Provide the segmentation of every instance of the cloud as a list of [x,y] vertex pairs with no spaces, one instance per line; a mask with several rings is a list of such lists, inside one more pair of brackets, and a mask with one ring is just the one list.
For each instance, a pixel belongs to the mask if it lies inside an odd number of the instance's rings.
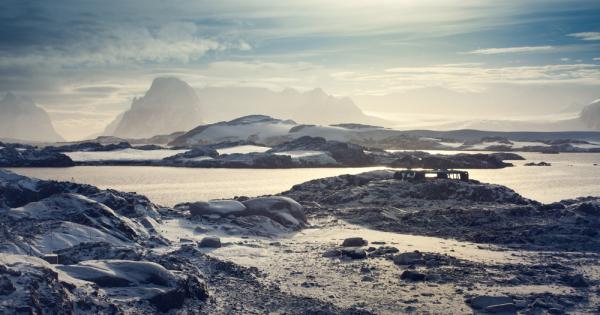
[[0,66],[19,66],[26,67],[42,65],[48,67],[76,67],[116,65],[131,65],[149,63],[181,63],[186,64],[201,58],[210,51],[216,52],[230,50],[247,51],[253,49],[246,41],[237,41],[232,43],[220,41],[202,36],[197,24],[177,22],[163,25],[157,29],[142,27],[129,28],[125,30],[112,30],[107,34],[90,35],[90,40],[78,42],[77,44],[64,47],[44,46],[33,49],[24,54],[0,54]]
[[595,41],[600,40],[600,32],[581,32],[577,33],[573,33],[567,35],[569,36],[586,41]]
[[478,49],[473,51],[465,52],[465,54],[488,55],[504,54],[519,53],[526,53],[544,51],[549,51],[555,48],[552,46],[523,46],[521,47],[516,47],[494,48]]
[[552,64],[540,66],[487,67],[479,66],[447,66],[399,67],[385,69],[383,72],[363,72],[337,79],[355,83],[360,81],[359,88],[365,91],[374,91],[378,94],[386,94],[401,90],[429,87],[440,87],[463,92],[476,92],[484,90],[489,86],[495,84],[535,85],[562,84],[600,85],[600,66],[595,64]]

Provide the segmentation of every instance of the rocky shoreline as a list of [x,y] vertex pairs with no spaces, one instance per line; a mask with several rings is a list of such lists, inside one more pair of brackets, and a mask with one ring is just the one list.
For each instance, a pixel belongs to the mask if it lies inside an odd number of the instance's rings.
[[280,195],[255,198],[239,197],[232,200],[196,201],[177,205],[171,208],[156,205],[143,196],[72,183],[38,180],[0,170],[0,312],[115,314],[133,313],[210,314],[316,313],[323,314],[473,313],[529,314],[598,313],[600,302],[596,298],[600,285],[600,246],[596,232],[600,223],[600,197],[589,197],[544,204],[524,198],[506,187],[478,182],[445,179],[403,180],[394,178],[394,171],[386,170],[314,180],[296,186]]
[[[146,159],[142,157],[135,159],[118,159],[118,153],[122,150],[134,150],[138,152],[167,149],[156,146],[143,146],[133,147],[125,142],[114,144],[84,143],[39,149],[31,148],[21,151],[8,147],[0,149],[0,166],[9,167],[47,166],[55,167],[62,166],[158,166],[204,168],[260,168],[264,169],[287,168],[360,167],[382,166],[408,168],[450,169],[454,168],[473,169],[496,169],[513,166],[506,160],[521,160],[524,158],[514,153],[467,154],[463,153],[450,155],[432,154],[420,151],[388,151],[365,147],[345,142],[327,140],[319,137],[304,136],[271,147],[259,146],[255,143],[246,141],[224,142],[192,147],[181,153],[174,151],[172,155],[161,159]],[[72,161],[67,155],[78,152],[115,152],[115,159],[109,158]],[[246,146],[262,148],[264,152],[227,153],[219,154],[218,149],[228,149]]]

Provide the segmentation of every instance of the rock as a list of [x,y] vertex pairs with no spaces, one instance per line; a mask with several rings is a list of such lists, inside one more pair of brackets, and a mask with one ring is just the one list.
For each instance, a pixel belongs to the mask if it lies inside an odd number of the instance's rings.
[[466,301],[471,307],[478,310],[482,310],[486,309],[491,306],[501,305],[508,304],[514,304],[513,299],[509,297],[505,296],[476,296],[471,298]]
[[188,151],[171,156],[165,158],[162,160],[171,161],[175,161],[180,160],[191,159],[201,157],[207,157],[214,158],[220,155],[214,148],[212,148],[205,146],[195,147]]
[[357,247],[364,246],[368,245],[368,241],[360,237],[354,237],[350,238],[347,238],[343,241],[342,246],[345,247]]
[[12,283],[10,279],[5,276],[0,276],[0,295],[8,295],[15,291],[16,289]]
[[398,265],[412,265],[420,262],[423,260],[423,256],[420,252],[416,251],[414,252],[409,252],[403,253],[396,255],[392,258],[394,263]]
[[393,254],[399,252],[399,251],[396,247],[386,246],[382,246],[380,247],[379,247],[370,252],[370,256],[381,256],[389,254]]
[[207,236],[209,237],[205,237],[200,241],[198,246],[201,248],[220,248],[222,245],[220,239],[220,238],[212,236]]
[[288,142],[283,143],[273,147],[268,153],[295,151],[322,151],[328,153],[334,161],[344,166],[363,166],[372,165],[372,159],[365,153],[364,148],[358,145],[337,141],[330,141],[320,137],[303,136]]
[[166,312],[172,309],[181,307],[185,301],[186,295],[184,291],[178,288],[163,292],[156,295],[149,299],[149,302],[153,304],[160,312]]
[[338,249],[330,249],[326,251],[322,254],[322,257],[331,258],[337,257],[341,256],[341,251]]
[[452,155],[434,155],[424,152],[398,152],[394,154],[396,159],[388,164],[392,167],[413,168],[440,169],[471,168],[476,169],[491,169],[502,168],[512,166],[512,164],[503,162],[499,157],[491,154],[467,154],[463,153]]
[[517,309],[515,304],[513,303],[506,303],[502,304],[492,305],[485,308],[484,311],[488,313],[493,313],[512,314],[516,314]]
[[343,248],[345,249],[341,249],[341,255],[353,259],[363,259],[367,258],[367,255],[365,250],[360,248]]
[[538,163],[533,162],[525,163],[524,166],[550,166],[553,164],[549,163],[543,161]]
[[426,275],[422,273],[410,270],[406,270],[401,274],[400,279],[404,280],[415,281],[423,281],[426,279]]
[[241,215],[258,215],[267,217],[277,222],[286,227],[297,229],[304,227],[308,222],[302,206],[294,200],[288,197],[272,196],[274,197],[263,197],[246,200],[242,203],[246,206],[247,210],[241,213]]
[[585,279],[583,275],[579,274],[574,274],[576,275],[564,275],[561,279],[564,283],[572,287],[579,288],[588,287],[589,285],[588,281]]
[[76,165],[69,157],[64,154],[45,149],[40,150],[32,149],[19,150],[13,147],[4,147],[0,149],[0,167],[68,167]]
[[194,216],[209,215],[216,214],[220,216],[226,216],[230,214],[238,214],[243,212],[247,210],[246,206],[240,202],[235,200],[212,200],[214,201],[202,202],[197,202],[189,203],[188,206],[191,215]]

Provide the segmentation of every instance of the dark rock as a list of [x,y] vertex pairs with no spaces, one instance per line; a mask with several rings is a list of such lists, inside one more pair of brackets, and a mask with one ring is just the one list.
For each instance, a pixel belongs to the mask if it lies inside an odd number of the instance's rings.
[[347,247],[357,247],[364,246],[368,245],[368,241],[360,237],[351,237],[353,238],[348,238],[343,241],[342,246]]
[[341,256],[341,250],[337,249],[328,249],[330,250],[326,250],[322,255],[322,257],[330,258],[339,257]]
[[221,243],[220,238],[212,236],[207,236],[209,237],[205,237],[200,241],[198,246],[201,248],[220,248],[222,244]]
[[367,254],[365,250],[360,248],[344,248],[342,249],[341,250],[341,255],[352,259],[363,259],[367,258]]
[[423,281],[426,279],[426,275],[422,273],[410,270],[406,270],[401,274],[400,279],[404,280],[415,281]]
[[572,275],[564,275],[561,279],[564,283],[572,287],[579,288],[588,287],[589,285],[588,281],[585,279],[583,275],[579,274],[576,274]]
[[329,141],[320,137],[303,136],[288,142],[277,145],[267,152],[269,153],[301,150],[305,151],[323,151],[328,153],[335,161],[344,166],[364,166],[373,164],[371,158],[365,153],[364,148],[359,145],[336,141]]
[[0,276],[0,295],[8,295],[15,291],[16,289],[9,278],[5,276]]
[[545,162],[542,161],[542,162],[537,163],[533,162],[525,163],[524,166],[550,166],[553,164]]
[[484,311],[488,313],[493,313],[512,314],[516,314],[517,309],[515,304],[513,303],[505,303],[503,304],[491,305],[485,308]]
[[65,167],[74,166],[75,164],[69,157],[64,154],[45,149],[41,150],[33,149],[18,150],[12,147],[5,147],[0,149],[0,167]]
[[478,310],[482,310],[486,309],[491,306],[509,304],[514,304],[513,299],[509,297],[505,296],[476,296],[471,298],[466,301],[471,307]]
[[423,256],[420,252],[416,251],[414,252],[409,252],[403,253],[396,255],[392,258],[394,263],[398,265],[412,265],[420,262],[423,260]]
[[248,209],[239,215],[258,215],[267,217],[277,222],[286,227],[296,229],[304,227],[308,222],[302,206],[294,200],[288,197],[273,196],[271,197],[263,197],[250,199],[242,202]]

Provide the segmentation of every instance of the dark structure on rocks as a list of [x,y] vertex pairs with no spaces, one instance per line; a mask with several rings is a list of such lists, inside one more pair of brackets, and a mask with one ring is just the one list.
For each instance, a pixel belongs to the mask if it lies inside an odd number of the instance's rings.
[[402,170],[404,171],[399,171],[394,174],[394,179],[405,180],[425,180],[429,178],[438,179],[455,179],[463,181],[469,181],[469,174],[467,171],[445,170],[417,170],[419,171],[412,170]]

